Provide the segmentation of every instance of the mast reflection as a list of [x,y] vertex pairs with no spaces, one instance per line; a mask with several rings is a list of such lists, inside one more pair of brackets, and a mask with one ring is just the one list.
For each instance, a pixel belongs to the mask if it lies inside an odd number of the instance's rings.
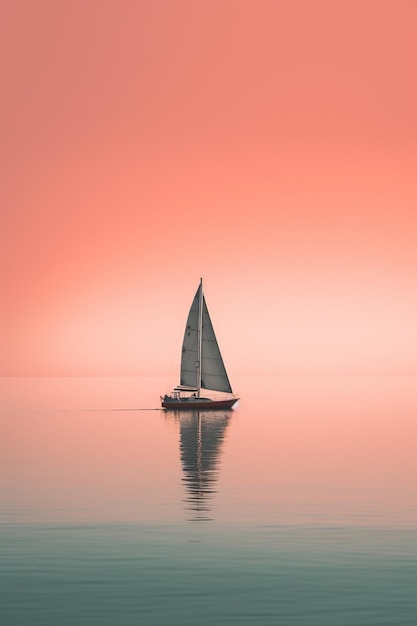
[[219,474],[219,462],[222,445],[231,416],[230,411],[170,411],[166,414],[168,419],[173,419],[179,424],[180,432],[180,455],[183,472],[182,480],[185,486],[186,495],[185,500],[186,508],[191,514],[190,521],[203,521],[212,520],[211,511],[211,500],[216,491],[216,484]]

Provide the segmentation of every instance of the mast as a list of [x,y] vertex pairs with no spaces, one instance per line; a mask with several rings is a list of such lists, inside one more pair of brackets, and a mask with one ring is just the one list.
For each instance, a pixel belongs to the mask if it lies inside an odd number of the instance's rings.
[[203,291],[202,278],[200,278],[199,300],[198,321],[198,326],[197,337],[198,341],[197,350],[197,385],[196,383],[197,391],[197,396],[200,397],[201,384],[202,372],[202,329],[203,307]]

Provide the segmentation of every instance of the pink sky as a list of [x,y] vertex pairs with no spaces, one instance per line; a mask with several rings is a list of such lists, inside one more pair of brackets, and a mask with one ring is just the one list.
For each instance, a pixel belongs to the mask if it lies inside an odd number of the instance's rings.
[[0,375],[163,374],[179,359],[179,345],[189,307],[200,277],[204,276],[208,304],[231,378],[241,374],[302,373],[417,374],[417,163],[416,2],[404,0],[145,1],[133,0],[4,0],[0,2],[0,58],[2,77],[0,166],[1,262]]

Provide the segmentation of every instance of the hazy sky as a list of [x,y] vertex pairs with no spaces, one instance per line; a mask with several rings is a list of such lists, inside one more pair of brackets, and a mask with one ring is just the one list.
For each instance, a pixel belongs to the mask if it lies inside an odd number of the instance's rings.
[[2,80],[0,161],[1,261],[0,371],[2,375],[140,374],[165,375],[179,360],[180,343],[188,311],[200,277],[204,277],[207,302],[231,379],[241,374],[417,374],[417,37],[417,1],[407,0],[0,0],[0,59]]

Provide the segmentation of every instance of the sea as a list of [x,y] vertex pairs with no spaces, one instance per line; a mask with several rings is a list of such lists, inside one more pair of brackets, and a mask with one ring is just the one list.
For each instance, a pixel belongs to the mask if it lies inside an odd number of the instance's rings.
[[412,377],[242,377],[232,382],[241,399],[233,412],[173,412],[160,409],[159,396],[169,390],[163,378],[4,378],[0,380],[0,620],[1,626],[234,626],[415,626],[417,619],[417,379]]

